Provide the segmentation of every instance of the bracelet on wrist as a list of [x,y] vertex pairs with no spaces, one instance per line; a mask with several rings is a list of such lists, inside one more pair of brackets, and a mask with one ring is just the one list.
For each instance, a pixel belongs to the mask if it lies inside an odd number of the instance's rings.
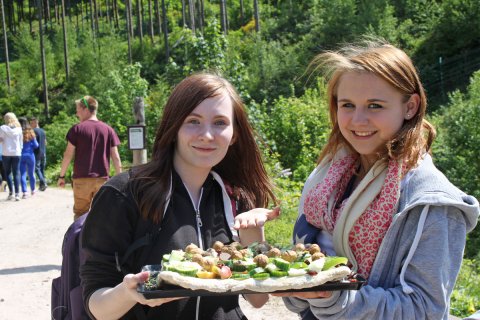
[[59,179],[65,179],[65,176],[59,176]]

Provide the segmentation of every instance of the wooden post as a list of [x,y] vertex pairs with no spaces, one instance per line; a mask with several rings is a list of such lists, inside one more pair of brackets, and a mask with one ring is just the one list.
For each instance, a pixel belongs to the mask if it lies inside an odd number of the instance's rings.
[[[133,111],[135,122],[137,125],[141,125],[145,126],[145,118],[144,105],[144,101],[143,97],[136,97],[134,98],[133,107]],[[147,161],[147,150],[145,149],[142,149],[138,150],[132,150],[133,152],[133,166],[136,166],[141,164],[145,164]]]

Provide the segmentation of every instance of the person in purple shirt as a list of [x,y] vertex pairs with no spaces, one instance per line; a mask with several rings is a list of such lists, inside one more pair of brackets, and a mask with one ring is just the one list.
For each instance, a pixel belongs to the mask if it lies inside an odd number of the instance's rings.
[[74,203],[73,211],[75,220],[85,213],[89,211],[91,202],[96,193],[109,177],[110,167],[110,160],[111,158],[116,174],[122,172],[121,162],[117,147],[120,143],[119,139],[113,128],[112,128],[97,118],[98,102],[91,96],[85,96],[75,101],[76,109],[76,115],[80,121],[69,130],[66,137],[67,141],[67,145],[61,165],[60,175],[57,184],[60,188],[65,186],[65,176],[69,165],[72,159],[74,159],[74,163],[72,179],[73,183]]
[[28,175],[29,182],[32,197],[35,193],[35,188],[36,180],[34,172],[35,170],[35,157],[34,153],[35,149],[37,149],[39,145],[36,139],[34,130],[30,127],[29,123],[26,118],[22,117],[18,119],[21,125],[23,134],[23,146],[21,154],[20,166],[21,182],[21,186],[23,194],[22,199],[27,199],[27,173]]

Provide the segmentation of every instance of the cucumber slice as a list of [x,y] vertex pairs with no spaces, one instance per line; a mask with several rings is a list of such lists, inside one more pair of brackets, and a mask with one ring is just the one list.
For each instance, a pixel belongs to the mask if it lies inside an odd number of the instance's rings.
[[280,270],[284,271],[288,271],[290,268],[290,263],[287,261],[281,258],[276,258],[272,260],[274,261],[273,262]]
[[234,262],[231,267],[232,271],[237,272],[243,272],[247,270],[247,269],[246,265],[241,262],[243,261],[238,261],[238,260]]
[[185,253],[184,251],[180,250],[172,250],[170,254],[170,255],[169,261],[182,261],[184,257]]
[[170,259],[170,254],[164,254],[162,258],[163,263],[164,262],[168,262]]
[[257,264],[252,261],[253,262],[246,262],[245,264],[247,271],[250,271],[256,268],[257,266]]
[[327,270],[340,264],[346,264],[348,263],[348,259],[345,257],[330,256],[325,258],[325,262],[322,270]]
[[270,263],[265,267],[266,271],[268,271],[270,273],[274,271],[277,271],[279,269],[275,264],[271,263]]
[[269,272],[272,277],[284,277],[288,276],[289,273],[287,271],[275,270],[274,270]]
[[291,268],[298,269],[305,269],[309,266],[307,264],[301,261],[297,262],[293,262],[291,265]]
[[255,274],[264,273],[265,273],[265,269],[261,267],[256,267],[258,268],[255,268],[248,273],[252,276],[254,276]]
[[185,276],[196,277],[196,275],[198,271],[198,269],[194,267],[182,265],[179,265],[175,267],[174,268],[173,272],[174,271]]
[[243,280],[251,278],[249,277],[251,276],[247,273],[241,272],[233,272],[231,278],[237,280]]
[[261,272],[263,273],[258,273],[253,275],[253,278],[258,280],[262,280],[265,279],[270,278],[270,274],[266,272]]

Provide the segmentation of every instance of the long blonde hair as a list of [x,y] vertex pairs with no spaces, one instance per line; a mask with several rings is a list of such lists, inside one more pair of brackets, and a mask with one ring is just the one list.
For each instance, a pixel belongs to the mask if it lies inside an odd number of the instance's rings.
[[4,121],[7,126],[14,127],[21,127],[21,126],[16,116],[13,112],[9,112],[4,115]]
[[311,63],[310,68],[316,71],[322,71],[328,81],[327,91],[329,102],[330,119],[332,128],[328,141],[319,155],[318,163],[329,155],[333,155],[340,147],[346,147],[355,153],[353,148],[341,134],[337,120],[338,97],[337,93],[339,81],[342,75],[349,72],[367,72],[378,76],[386,81],[404,95],[406,102],[412,94],[418,94],[420,98],[419,107],[415,115],[411,118],[405,121],[401,129],[387,144],[385,154],[379,154],[380,158],[397,159],[403,159],[407,169],[414,167],[421,156],[425,152],[430,152],[431,146],[436,135],[435,129],[425,118],[427,103],[425,92],[416,69],[411,60],[405,52],[382,40],[374,39],[363,40],[360,44],[346,46],[336,51],[328,51],[317,55]]

